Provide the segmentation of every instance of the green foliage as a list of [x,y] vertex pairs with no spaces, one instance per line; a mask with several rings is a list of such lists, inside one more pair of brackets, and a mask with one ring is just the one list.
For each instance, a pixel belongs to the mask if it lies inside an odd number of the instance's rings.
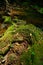
[[41,8],[37,11],[40,12],[42,15],[43,13],[43,8]]
[[9,16],[3,16],[4,22],[7,23],[12,23],[11,17]]
[[42,14],[43,14],[43,7],[37,6],[39,5],[32,5],[32,8],[36,9],[36,11]]
[[14,31],[14,28],[17,26],[14,24],[12,25],[8,28],[4,34],[0,39],[0,40],[3,39],[3,40],[7,39],[11,40],[12,38],[12,31]]
[[3,15],[4,23],[13,24],[22,25],[26,24],[26,21],[19,19],[16,17],[13,19],[13,22],[10,16],[4,16]]
[[6,31],[2,37],[0,39],[0,54],[4,55],[9,49],[10,47],[10,45],[13,40],[12,34],[13,36],[12,31],[14,31],[15,25],[11,25]]

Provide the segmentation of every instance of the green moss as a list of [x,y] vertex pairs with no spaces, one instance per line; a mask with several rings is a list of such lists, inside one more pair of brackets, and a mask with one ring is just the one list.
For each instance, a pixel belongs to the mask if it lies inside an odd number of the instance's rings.
[[43,43],[41,44],[34,44],[31,48],[26,51],[28,52],[23,52],[21,56],[20,57],[20,62],[24,64],[22,65],[39,65],[37,64],[42,65],[43,65]]
[[[30,44],[32,44],[32,45],[36,43],[38,44],[42,44],[43,43],[43,31],[40,29],[32,24],[29,24],[29,25],[19,25],[19,26],[16,26],[15,24],[11,25],[6,31],[3,36],[0,38],[0,44],[2,44],[2,45],[0,45],[0,50],[2,46],[2,49],[5,48],[5,50],[4,51],[2,51],[2,53],[5,53],[6,48],[5,47],[9,44],[11,44],[13,41],[22,41],[25,40],[28,41]],[[10,47],[7,47],[7,49]],[[1,52],[1,51],[0,52]]]
[[[1,39],[2,39],[6,38],[4,39],[9,39],[11,42],[13,39],[13,37],[11,37],[15,34],[20,33],[18,34],[23,35],[24,39],[28,41],[32,41],[32,43],[42,43],[43,41],[43,34],[42,30],[41,30],[35,26],[31,24],[27,25],[22,25],[16,26],[14,25],[10,26],[4,34],[4,36],[2,36],[2,38],[0,38]],[[17,37],[18,39],[19,41],[19,37]],[[33,40],[34,40],[34,41],[33,42]]]
[[[42,30],[35,26],[31,24],[27,25],[22,25],[17,28],[16,32],[17,32],[24,36],[24,39],[27,39],[28,41],[31,40],[33,43],[43,43],[43,34]],[[30,39],[28,38],[30,37]],[[31,34],[33,35],[30,35]],[[39,41],[40,41],[41,42],[39,42]]]
[[31,51],[30,48],[27,52],[23,52],[21,56],[20,57],[20,62],[24,64],[22,65],[32,65],[31,55]]
[[34,59],[33,65],[39,65],[37,64],[42,65],[43,65],[43,43],[39,44],[36,45],[35,43],[32,48],[35,54]]

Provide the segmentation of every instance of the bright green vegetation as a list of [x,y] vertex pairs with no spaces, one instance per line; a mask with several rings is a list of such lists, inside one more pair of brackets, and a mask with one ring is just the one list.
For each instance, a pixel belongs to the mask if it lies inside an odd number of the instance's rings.
[[[0,51],[1,49],[0,54],[4,54],[6,51],[5,52],[6,48],[6,45],[8,50],[10,43],[11,45],[13,41],[21,41],[25,40],[29,42],[31,46],[32,43],[32,45],[36,43],[37,44],[42,44],[43,42],[43,34],[42,30],[41,30],[35,26],[31,24],[27,25],[21,25],[17,26],[13,24],[14,25],[11,25],[0,39],[0,44],[3,44],[1,45],[0,46]],[[3,52],[3,48],[5,48],[4,50]],[[1,48],[2,46],[2,50]]]

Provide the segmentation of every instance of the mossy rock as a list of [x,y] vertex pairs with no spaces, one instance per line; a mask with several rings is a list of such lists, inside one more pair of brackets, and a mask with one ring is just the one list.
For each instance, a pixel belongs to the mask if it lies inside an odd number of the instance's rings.
[[[0,38],[0,54],[4,54],[6,52],[6,48],[8,50],[11,43],[14,41],[22,41],[25,40],[28,41],[29,43],[32,44],[32,45],[36,43],[37,44],[38,43],[39,44],[39,43],[42,44],[43,43],[43,31],[39,28],[33,25],[33,24],[29,24],[29,25],[19,25],[19,26],[15,26],[15,24],[14,25],[12,25],[8,28],[7,31],[4,33],[4,35]],[[1,45],[2,44],[2,45]],[[2,48],[1,47],[2,47]],[[2,49],[2,50],[1,50]],[[4,50],[4,51],[3,51]]]

